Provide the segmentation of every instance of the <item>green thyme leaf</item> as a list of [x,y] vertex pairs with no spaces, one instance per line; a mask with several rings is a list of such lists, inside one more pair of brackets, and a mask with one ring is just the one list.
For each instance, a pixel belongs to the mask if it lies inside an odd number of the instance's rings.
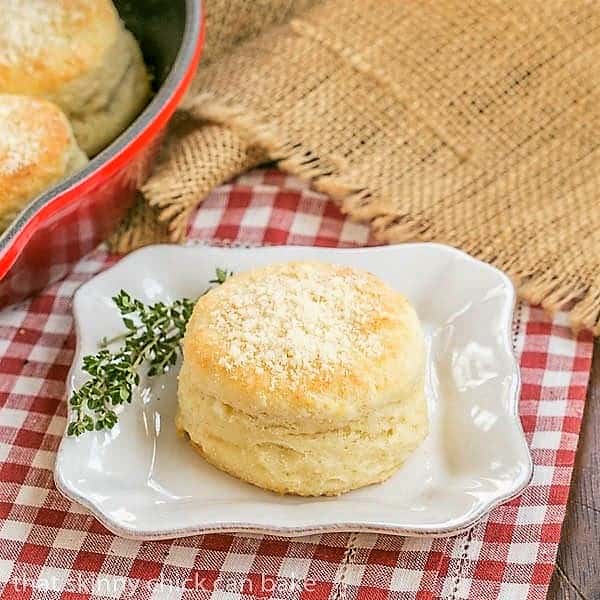
[[[127,332],[111,340],[103,338],[100,343],[100,349],[96,354],[83,357],[82,368],[90,377],[69,399],[73,417],[66,430],[69,436],[79,436],[87,431],[112,429],[119,419],[114,407],[131,403],[134,389],[140,382],[139,368],[147,364],[149,378],[163,374],[176,364],[181,352],[181,343],[195,304],[194,300],[183,298],[169,304],[158,302],[152,305],[146,305],[122,289],[113,299],[120,313]],[[210,283],[221,284],[233,273],[217,267],[215,277]],[[107,347],[118,341],[123,342],[117,350],[112,351]]]
[[233,274],[230,270],[228,273],[228,271],[220,268],[216,268],[216,275],[215,279],[210,280],[210,283],[221,284],[225,282],[227,278]]

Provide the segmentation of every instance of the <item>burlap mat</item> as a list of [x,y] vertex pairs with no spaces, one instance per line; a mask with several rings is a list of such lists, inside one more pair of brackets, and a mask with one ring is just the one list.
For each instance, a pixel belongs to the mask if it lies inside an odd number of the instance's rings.
[[[600,3],[586,0],[396,0],[328,0],[286,24],[273,26],[203,65],[183,108],[189,116],[188,127],[172,141],[168,155],[142,190],[147,203],[115,241],[125,250],[152,237],[152,217],[157,216],[165,225],[157,239],[182,240],[190,211],[213,186],[266,158],[278,160],[280,168],[312,180],[314,186],[336,198],[344,210],[358,220],[369,222],[380,239],[392,242],[419,239],[449,243],[498,266],[513,278],[522,297],[551,310],[568,309],[574,326],[600,332]],[[269,2],[249,3],[253,10],[268,6]],[[222,42],[224,48],[230,48],[239,35]]]

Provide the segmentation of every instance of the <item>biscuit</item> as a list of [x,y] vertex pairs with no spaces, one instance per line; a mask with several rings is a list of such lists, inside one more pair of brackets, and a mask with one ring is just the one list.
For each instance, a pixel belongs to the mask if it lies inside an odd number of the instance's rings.
[[428,422],[424,390],[425,353],[424,341],[417,315],[406,299],[371,274],[345,267],[313,262],[299,262],[274,265],[234,276],[199,299],[188,326],[184,342],[184,358],[179,378],[177,426],[209,462],[232,475],[271,491],[308,496],[335,495],[386,479],[396,471],[427,434]]
[[75,135],[82,149],[90,156],[98,152],[118,135],[138,114],[149,99],[150,91],[149,80],[138,45],[131,34],[124,28],[111,0],[56,0],[39,4],[28,0],[8,0],[0,24],[0,91],[44,97],[59,105],[72,122]]
[[66,176],[83,167],[87,162],[87,158],[75,141],[71,127],[64,113],[55,105],[47,100],[10,94],[0,94],[0,231],[4,230],[30,200]]

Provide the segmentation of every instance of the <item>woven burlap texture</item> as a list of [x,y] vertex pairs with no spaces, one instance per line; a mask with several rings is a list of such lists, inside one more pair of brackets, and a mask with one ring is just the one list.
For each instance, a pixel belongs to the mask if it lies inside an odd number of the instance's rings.
[[[125,253],[147,244],[171,241],[182,241],[185,235],[188,218],[197,204],[215,185],[268,159],[264,152],[248,143],[234,131],[200,122],[194,123],[184,111],[179,111],[170,124],[153,180],[147,184],[147,199],[152,199],[151,205],[142,197],[138,198],[117,231],[108,241],[113,252]],[[316,4],[320,0],[261,0],[250,2],[246,0],[205,0],[204,5],[206,24],[206,36],[202,56],[202,69],[218,60],[227,52],[244,41],[253,38],[270,27],[282,24]],[[202,175],[197,168],[198,162],[204,166]]]
[[316,4],[318,0],[206,0],[204,4],[206,11],[206,37],[202,57],[202,63],[203,67],[217,59],[237,45],[244,41],[255,37],[267,28],[288,22],[292,17],[301,13]]
[[332,0],[319,5],[288,23],[268,30],[201,68],[183,107],[197,126],[174,143],[168,159],[142,189],[147,201],[167,224],[171,240],[183,239],[185,218],[208,189],[266,157],[278,161],[281,169],[313,180],[314,187],[332,196],[354,219],[369,222],[380,239],[387,241],[425,240],[451,244],[499,267],[513,279],[522,298],[550,309],[569,309],[573,326],[600,332],[600,3],[582,0],[486,0],[422,0],[416,1]]

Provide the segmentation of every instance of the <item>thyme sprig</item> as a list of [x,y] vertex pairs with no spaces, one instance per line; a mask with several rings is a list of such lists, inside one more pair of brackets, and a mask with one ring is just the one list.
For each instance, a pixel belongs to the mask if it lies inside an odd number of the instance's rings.
[[[146,305],[122,289],[113,299],[120,313],[127,332],[110,340],[104,338],[100,343],[100,350],[94,355],[84,356],[82,370],[90,375],[87,382],[74,392],[69,400],[72,411],[72,419],[67,428],[68,435],[78,436],[87,431],[111,429],[119,419],[115,407],[131,402],[135,388],[140,382],[140,368],[147,364],[147,376],[151,377],[166,373],[176,363],[181,351],[181,342],[196,301],[185,298],[166,304],[162,302]],[[232,272],[217,268],[215,278],[211,283],[222,284]],[[108,346],[122,339],[124,344],[112,352]]]

